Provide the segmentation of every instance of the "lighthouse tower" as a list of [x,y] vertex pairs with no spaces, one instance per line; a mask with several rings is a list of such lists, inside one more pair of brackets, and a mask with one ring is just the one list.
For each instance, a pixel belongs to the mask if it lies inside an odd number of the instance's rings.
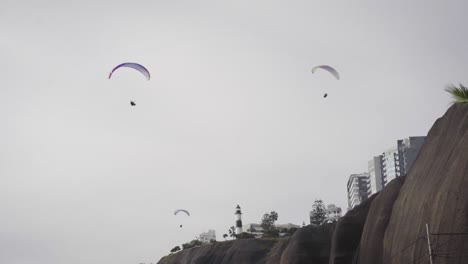
[[235,215],[236,222],[235,229],[235,234],[238,235],[242,233],[243,232],[242,227],[242,222],[241,215],[242,215],[240,206],[238,205],[237,204]]

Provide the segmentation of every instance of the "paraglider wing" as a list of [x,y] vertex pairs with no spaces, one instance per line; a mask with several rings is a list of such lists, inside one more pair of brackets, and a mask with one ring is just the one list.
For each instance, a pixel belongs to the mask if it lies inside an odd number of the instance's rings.
[[150,74],[148,70],[143,66],[141,64],[128,62],[127,63],[123,63],[118,65],[112,69],[112,70],[109,74],[108,78],[110,79],[113,73],[118,69],[122,67],[126,67],[134,69],[138,71],[143,74],[146,78],[148,81],[150,78]]
[[179,209],[175,211],[174,214],[175,215],[176,215],[180,212],[184,212],[185,213],[189,216],[190,216],[190,214],[187,210],[181,209]]
[[312,73],[316,73],[314,72],[318,69],[323,69],[329,72],[338,80],[340,79],[339,73],[333,68],[329,66],[325,65],[320,65],[318,66],[317,66],[312,69]]

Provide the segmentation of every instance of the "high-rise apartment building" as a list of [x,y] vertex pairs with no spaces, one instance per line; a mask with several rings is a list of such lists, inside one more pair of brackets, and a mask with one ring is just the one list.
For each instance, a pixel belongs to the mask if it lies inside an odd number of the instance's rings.
[[350,175],[347,186],[348,196],[348,204],[350,210],[364,201],[368,198],[368,182],[369,174],[367,173],[363,173],[359,174],[354,174]]
[[369,181],[369,195],[379,192],[383,187],[383,178],[382,163],[383,155],[373,157],[368,163]]
[[400,176],[401,176],[400,157],[399,152],[397,147],[393,147],[383,152],[382,157],[383,155],[382,162],[383,180],[383,184],[384,186],[389,182],[394,179]]
[[378,156],[374,157],[368,162],[369,180],[369,196],[379,191],[392,180],[398,177],[405,175],[409,172],[423,145],[426,137],[422,136],[420,137],[409,137],[401,140],[397,140],[396,146],[388,149]]
[[426,139],[425,135],[420,137],[409,137],[401,140],[397,140],[397,145],[383,153],[382,165],[383,171],[383,182],[384,186],[392,180],[397,177],[405,175],[409,172],[421,149]]
[[402,176],[408,174],[421,149],[426,139],[425,135],[420,137],[411,137],[401,140],[397,141],[398,148],[400,155],[400,164]]

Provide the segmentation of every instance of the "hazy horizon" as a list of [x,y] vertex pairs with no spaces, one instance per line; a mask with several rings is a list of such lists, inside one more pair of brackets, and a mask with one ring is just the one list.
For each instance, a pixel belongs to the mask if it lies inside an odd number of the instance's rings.
[[[0,262],[9,264],[32,263],[155,263],[175,246],[193,240],[199,234],[213,228],[219,241],[233,223],[235,207],[240,204],[244,223],[259,222],[265,212],[276,211],[279,215],[278,223],[308,224],[308,214],[315,199],[347,209],[346,184],[350,174],[366,172],[368,161],[403,138],[426,135],[431,126],[449,107],[451,99],[444,89],[447,84],[468,83],[465,20],[466,1],[390,1],[382,4],[371,1],[192,1],[5,1],[0,10],[0,28],[3,35],[0,45],[1,118],[5,121],[0,133],[0,170],[2,183],[0,187]],[[150,82],[136,72],[124,68],[107,80],[109,71],[116,65],[126,61],[142,63],[152,74]],[[326,72],[310,73],[313,67],[322,64],[332,65],[341,73],[339,82]],[[190,210],[191,218],[175,217],[173,211],[179,208]],[[135,108],[128,104],[135,99]]]

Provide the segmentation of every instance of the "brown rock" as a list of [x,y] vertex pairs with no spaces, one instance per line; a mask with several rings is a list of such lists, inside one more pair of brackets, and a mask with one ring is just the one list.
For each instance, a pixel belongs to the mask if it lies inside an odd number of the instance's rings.
[[348,212],[338,222],[333,237],[330,255],[330,264],[350,264],[352,261],[357,251],[361,238],[362,233],[370,206],[376,195],[373,195],[365,201]]
[[331,224],[325,224],[316,227],[310,226],[304,227],[298,230],[291,238],[287,246],[282,253],[281,261],[275,263],[288,264],[300,264],[304,263],[317,264],[328,264],[331,247],[331,242],[336,223]]
[[260,263],[265,263],[266,257],[270,250],[278,241],[277,239],[239,239],[239,240],[220,242],[184,250],[172,255],[167,256],[161,259],[157,264],[182,264],[186,263],[195,264],[224,264],[237,263],[241,264]]
[[372,203],[364,226],[357,258],[359,264],[381,264],[383,260],[382,258],[383,252],[383,241],[386,229],[391,216],[394,203],[399,193],[401,187],[406,177],[399,177],[390,182],[383,190],[378,193]]
[[330,251],[331,240],[335,224],[326,224],[318,227],[307,226],[302,228],[295,232],[293,236],[289,238],[267,239],[242,239],[231,241],[221,242],[181,251],[175,254],[164,257],[157,263],[161,264],[170,264],[201,263],[205,264],[252,263],[260,264],[264,263],[271,264],[300,264],[304,263],[317,264],[327,264]]
[[[385,233],[383,259],[385,264],[416,263],[428,263],[429,257],[427,241],[425,239],[425,224],[429,223],[430,233],[468,233],[468,105],[453,105],[442,118],[438,119],[429,132],[425,143],[406,180],[401,189],[393,208],[392,214]],[[436,263],[468,264],[468,235],[437,236],[431,235]]]

